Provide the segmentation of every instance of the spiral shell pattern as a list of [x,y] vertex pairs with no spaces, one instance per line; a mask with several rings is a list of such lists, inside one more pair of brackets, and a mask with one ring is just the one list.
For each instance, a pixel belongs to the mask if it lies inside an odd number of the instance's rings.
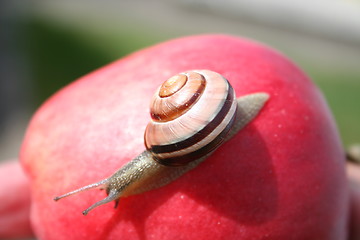
[[150,112],[152,119],[147,126],[144,137],[147,150],[151,152],[155,160],[164,165],[173,166],[181,166],[204,156],[213,151],[222,143],[233,124],[236,116],[237,104],[235,92],[227,80],[218,73],[207,70],[199,70],[182,73],[170,78],[162,84],[156,92],[151,102],[150,108]]

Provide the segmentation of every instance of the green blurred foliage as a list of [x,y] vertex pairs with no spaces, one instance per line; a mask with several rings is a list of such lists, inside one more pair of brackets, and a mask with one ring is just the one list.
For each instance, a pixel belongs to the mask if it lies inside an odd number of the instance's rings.
[[88,73],[121,57],[155,42],[155,38],[151,43],[151,38],[144,38],[140,32],[123,32],[119,28],[119,33],[113,38],[105,36],[101,36],[76,28],[70,28],[59,25],[36,18],[29,18],[24,24],[23,46],[27,61],[30,66],[30,76],[33,86],[33,100],[32,105],[35,109],[44,101],[63,86]]
[[76,31],[52,26],[43,21],[33,19],[26,22],[25,29],[24,44],[28,62],[30,66],[31,79],[33,84],[34,98],[33,100],[36,106],[42,102],[58,89],[64,86],[73,80],[112,60],[113,59],[97,48],[92,47],[90,43],[81,38]]
[[355,73],[345,73],[334,69],[326,73],[320,73],[320,72],[313,74],[313,79],[323,92],[336,120],[344,145],[347,146],[351,144],[360,142],[360,75],[356,75]]
[[[30,67],[34,93],[33,105],[34,109],[39,106],[42,102],[63,86],[84,75],[127,54],[165,39],[166,37],[149,31],[140,27],[129,27],[119,28],[118,32],[105,34],[87,31],[78,27],[62,26],[39,19],[28,19],[24,25],[25,31],[24,42],[25,50]],[[295,59],[296,62],[303,62],[303,68],[311,77],[322,90],[335,116],[344,144],[347,145],[351,143],[360,141],[360,128],[359,124],[360,114],[360,73],[345,72],[339,69],[322,69],[314,64],[308,65],[304,59]]]

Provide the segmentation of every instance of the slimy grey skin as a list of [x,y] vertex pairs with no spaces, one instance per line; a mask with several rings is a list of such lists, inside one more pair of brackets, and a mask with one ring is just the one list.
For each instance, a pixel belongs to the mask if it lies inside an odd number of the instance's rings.
[[[203,154],[203,155],[189,161],[181,159],[181,164],[172,164],[171,160],[165,164],[153,153],[153,149],[150,147],[119,169],[111,176],[96,183],[91,184],[65,194],[54,198],[55,202],[63,198],[90,189],[95,188],[106,189],[107,197],[91,206],[82,213],[86,215],[93,209],[99,206],[110,202],[115,201],[115,208],[118,204],[120,198],[143,193],[166,185],[174,181],[189,171],[193,169],[206,159],[222,144],[231,139],[235,135],[257,116],[269,98],[268,93],[252,93],[235,99],[235,109],[232,116],[227,118],[232,119],[228,126],[224,127],[219,138],[212,138],[205,147],[195,150]],[[193,72],[197,73],[201,73],[205,78],[212,74],[212,72],[205,70]],[[179,151],[173,151],[176,156],[174,159],[179,159],[179,154],[183,153]],[[200,144],[206,141],[206,137],[198,141]],[[216,140],[216,144],[209,148],[208,146],[212,144]],[[190,147],[185,147],[181,151],[185,151]],[[186,73],[182,73],[188,77],[192,77]],[[186,157],[187,156],[193,156],[191,151]],[[206,148],[207,151],[201,151]],[[230,129],[225,132],[226,128]]]

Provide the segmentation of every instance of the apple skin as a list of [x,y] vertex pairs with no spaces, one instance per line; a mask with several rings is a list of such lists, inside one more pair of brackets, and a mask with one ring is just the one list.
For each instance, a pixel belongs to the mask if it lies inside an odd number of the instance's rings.
[[[349,197],[344,168],[345,158],[334,121],[322,95],[317,88],[301,70],[279,53],[253,41],[226,35],[203,35],[177,39],[142,50],[102,68],[83,77],[61,90],[43,104],[34,116],[28,128],[21,150],[21,160],[31,179],[32,197],[32,224],[39,239],[262,239],[296,239],[339,240],[346,239]],[[228,142],[224,144],[210,157],[196,168],[168,185],[145,193],[121,199],[117,210],[110,203],[95,209],[85,217],[81,211],[107,195],[100,190],[90,190],[54,203],[53,197],[85,185],[104,179],[144,150],[143,135],[149,119],[149,102],[157,87],[168,78],[180,72],[195,69],[207,69],[218,72],[227,78],[233,86],[238,96],[256,92],[268,92],[270,99],[256,119]]]
[[0,180],[1,184],[0,191],[0,239],[30,238],[34,236],[33,232],[30,225],[30,189],[29,182],[18,160],[10,160],[0,164]]

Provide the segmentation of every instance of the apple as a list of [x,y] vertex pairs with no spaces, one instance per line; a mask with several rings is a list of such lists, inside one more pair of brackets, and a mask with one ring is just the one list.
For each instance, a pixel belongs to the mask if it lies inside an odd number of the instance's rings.
[[[347,235],[348,203],[349,197],[344,167],[345,157],[333,118],[320,91],[302,71],[280,53],[253,41],[227,35],[203,35],[177,39],[142,50],[108,65],[83,77],[62,89],[43,104],[31,120],[21,150],[21,162],[31,179],[32,199],[31,221],[38,239],[243,239],[300,239],[333,240],[345,239]],[[232,139],[224,144],[204,162],[175,181],[163,187],[121,199],[117,209],[110,203],[95,209],[86,216],[81,214],[84,209],[106,196],[105,191],[95,190],[84,192],[54,203],[54,197],[74,189],[106,178],[145,149],[143,141],[144,130],[149,120],[149,102],[157,87],[164,81],[177,73],[195,69],[208,69],[219,73],[228,79],[239,96],[257,92],[267,92],[271,97],[258,116]]]

